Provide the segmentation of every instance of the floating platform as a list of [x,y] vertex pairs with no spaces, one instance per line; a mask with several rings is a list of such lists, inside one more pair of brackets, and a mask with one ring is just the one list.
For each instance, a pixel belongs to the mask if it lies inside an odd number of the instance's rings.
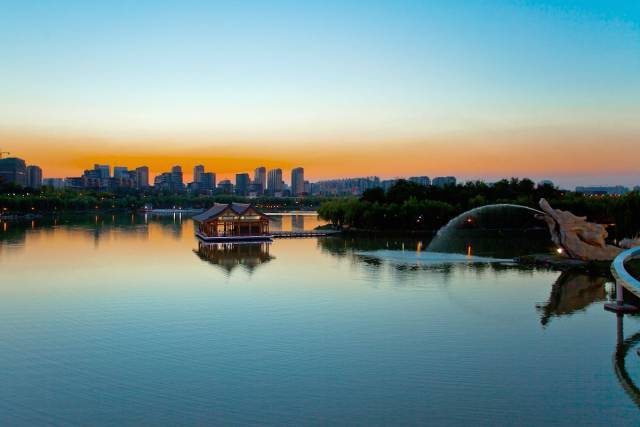
[[308,231],[272,231],[271,233],[273,238],[297,238],[320,237],[329,236],[341,233],[341,230],[310,230]]
[[267,235],[243,236],[207,236],[199,232],[195,232],[195,235],[202,241],[210,243],[223,243],[246,242],[258,242],[271,241],[277,238],[303,238],[322,237],[334,235],[341,233],[339,230],[312,230],[308,231],[274,231]]
[[274,236],[270,234],[268,235],[258,235],[236,236],[207,236],[199,232],[195,232],[196,237],[205,242],[210,243],[220,243],[253,242],[271,242]]

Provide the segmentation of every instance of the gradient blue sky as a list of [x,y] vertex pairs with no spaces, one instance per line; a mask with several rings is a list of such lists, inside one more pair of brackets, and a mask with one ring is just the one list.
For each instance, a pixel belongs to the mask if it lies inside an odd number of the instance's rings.
[[[285,167],[302,162],[310,177],[360,175],[367,171],[385,176],[412,174],[453,174],[466,178],[528,175],[537,178],[551,177],[567,185],[607,182],[640,183],[640,1],[327,1],[317,2],[269,1],[219,2],[182,1],[88,2],[56,1],[0,2],[0,145],[41,162],[58,174],[77,166],[52,152],[56,146],[68,147],[67,156],[118,161],[118,153],[137,159],[149,151],[151,166],[164,167],[176,156],[176,145],[192,153],[206,152],[210,168],[224,173],[246,167],[237,154],[252,152],[252,161],[277,162],[275,154],[261,159],[254,151],[267,149],[283,157]],[[312,157],[311,152],[332,151],[351,160],[351,168]],[[550,159],[570,155],[577,150],[588,151],[566,165]],[[502,153],[495,162],[486,153]]]

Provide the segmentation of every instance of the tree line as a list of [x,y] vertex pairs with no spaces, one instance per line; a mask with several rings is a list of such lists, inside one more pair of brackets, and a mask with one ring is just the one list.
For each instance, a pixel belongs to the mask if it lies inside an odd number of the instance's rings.
[[554,208],[568,210],[577,215],[586,216],[591,221],[612,225],[609,230],[611,236],[617,238],[637,235],[640,231],[640,193],[634,191],[622,196],[589,197],[578,193],[561,190],[549,184],[537,185],[529,179],[512,178],[491,184],[479,181],[442,187],[424,186],[401,179],[386,192],[381,188],[368,189],[360,198],[333,199],[323,202],[318,211],[319,215],[336,226],[368,230],[394,230],[420,232],[432,232],[439,229],[454,217],[476,207],[501,203],[521,205],[537,209],[540,198],[546,198]]
[[315,209],[326,199],[319,197],[292,198],[260,197],[250,199],[241,196],[229,195],[201,195],[189,193],[179,193],[150,191],[140,191],[129,189],[120,189],[113,191],[54,189],[47,187],[38,190],[20,187],[13,185],[0,186],[0,213],[46,213],[67,211],[71,212],[117,210],[133,210],[148,206],[155,208],[209,208],[213,203],[250,202],[261,208],[274,210],[307,209]]

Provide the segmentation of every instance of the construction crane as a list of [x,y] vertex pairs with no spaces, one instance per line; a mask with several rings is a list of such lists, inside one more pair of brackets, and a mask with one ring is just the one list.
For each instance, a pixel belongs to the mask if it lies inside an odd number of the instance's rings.
[[2,159],[3,154],[5,154],[10,155],[11,153],[7,151],[1,151],[1,148],[0,150],[0,159]]

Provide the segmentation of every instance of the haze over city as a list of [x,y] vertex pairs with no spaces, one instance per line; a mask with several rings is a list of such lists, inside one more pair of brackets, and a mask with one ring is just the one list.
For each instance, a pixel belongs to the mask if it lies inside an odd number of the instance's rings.
[[29,4],[3,4],[0,52],[4,60],[0,72],[0,147],[43,167],[46,176],[73,176],[95,163],[130,166],[149,165],[152,176],[181,163],[187,173],[197,164],[203,164],[223,178],[261,166],[290,169],[301,164],[311,180],[376,174],[384,178],[417,175],[454,175],[461,179],[495,179],[512,176],[550,179],[562,186],[640,183],[638,140],[640,136],[640,9],[636,2],[573,1],[409,2],[245,2],[237,4],[187,1],[178,3],[136,2],[104,3],[42,1]]

